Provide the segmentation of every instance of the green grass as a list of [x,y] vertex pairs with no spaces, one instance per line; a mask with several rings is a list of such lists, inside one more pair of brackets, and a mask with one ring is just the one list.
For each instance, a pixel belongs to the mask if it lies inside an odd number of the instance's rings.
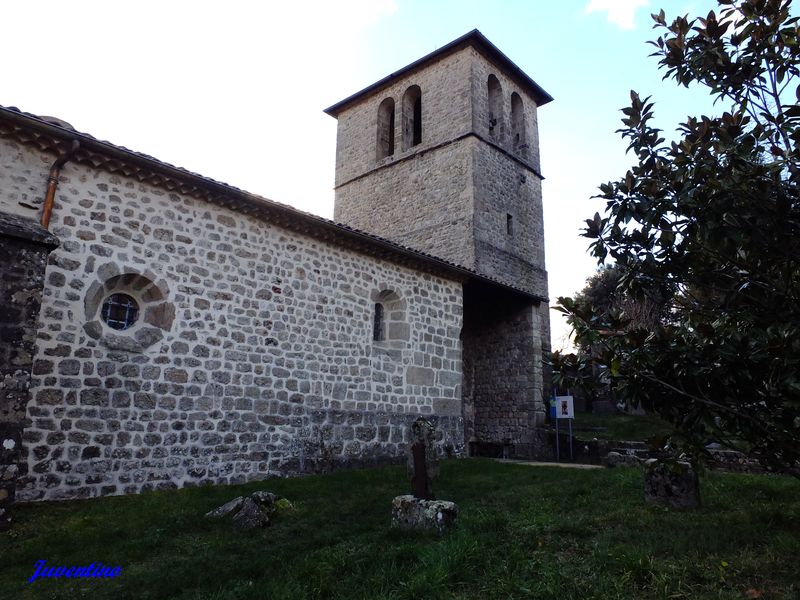
[[[404,598],[669,599],[741,599],[748,589],[764,590],[764,598],[800,598],[797,561],[800,554],[800,481],[782,477],[711,474],[702,480],[703,509],[686,513],[647,506],[642,501],[642,474],[638,469],[576,470],[503,464],[487,460],[471,459],[445,462],[434,490],[439,497],[456,501],[461,509],[459,528],[442,537],[393,531],[388,528],[391,497],[406,490],[403,468],[394,467],[261,482],[239,486],[198,488],[95,500],[18,506],[15,529],[0,535],[0,598],[138,598],[222,599],[227,598],[355,598],[374,599]],[[201,515],[235,496],[264,488],[289,497],[296,507],[265,530],[237,532],[229,522],[205,520]],[[39,558],[51,564],[80,565],[98,561],[123,567],[122,576],[111,580],[48,579],[25,584]]]
[[654,415],[631,415],[622,413],[605,415],[604,414],[576,413],[573,425],[576,429],[585,428],[595,428],[599,427],[606,428],[606,431],[576,431],[576,435],[583,439],[595,438],[608,440],[643,441],[655,435],[668,433],[672,430],[670,425]]

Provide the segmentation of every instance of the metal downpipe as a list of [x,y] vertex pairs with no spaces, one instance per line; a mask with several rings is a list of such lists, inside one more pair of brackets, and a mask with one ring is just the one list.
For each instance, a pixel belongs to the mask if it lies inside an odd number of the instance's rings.
[[48,229],[59,179],[61,169],[74,155],[80,146],[79,140],[73,140],[70,148],[61,154],[52,165],[49,172],[47,192],[44,200],[40,224],[44,229]]

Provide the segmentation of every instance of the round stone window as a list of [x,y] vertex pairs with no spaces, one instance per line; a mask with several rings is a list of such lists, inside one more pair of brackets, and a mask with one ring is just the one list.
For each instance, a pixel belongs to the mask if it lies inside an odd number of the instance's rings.
[[137,320],[139,313],[139,308],[138,304],[134,298],[126,294],[120,293],[115,293],[110,296],[103,302],[101,314],[102,320],[110,327],[117,330],[124,330],[130,328]]

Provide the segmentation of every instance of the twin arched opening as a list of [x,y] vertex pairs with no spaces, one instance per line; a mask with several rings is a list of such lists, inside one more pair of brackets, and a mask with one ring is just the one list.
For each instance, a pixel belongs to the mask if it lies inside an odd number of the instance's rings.
[[[421,88],[417,85],[411,85],[403,95],[401,106],[401,122],[402,150],[408,150],[422,142],[422,95]],[[391,96],[383,100],[378,107],[377,124],[377,146],[376,159],[381,160],[395,154],[395,134],[396,114],[395,101]]]
[[[494,74],[489,74],[487,81],[488,135],[501,144],[505,143],[505,117],[502,87],[499,80]],[[510,131],[511,145],[514,152],[526,156],[528,145],[525,118],[525,111],[522,97],[516,92],[512,92],[510,99]]]

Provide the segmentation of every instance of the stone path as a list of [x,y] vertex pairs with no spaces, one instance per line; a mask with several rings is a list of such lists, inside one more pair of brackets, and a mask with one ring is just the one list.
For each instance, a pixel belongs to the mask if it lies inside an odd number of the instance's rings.
[[604,469],[605,467],[601,465],[570,463],[545,462],[539,461],[526,461],[506,459],[494,459],[498,462],[513,464],[518,464],[528,466],[555,467],[578,469]]

